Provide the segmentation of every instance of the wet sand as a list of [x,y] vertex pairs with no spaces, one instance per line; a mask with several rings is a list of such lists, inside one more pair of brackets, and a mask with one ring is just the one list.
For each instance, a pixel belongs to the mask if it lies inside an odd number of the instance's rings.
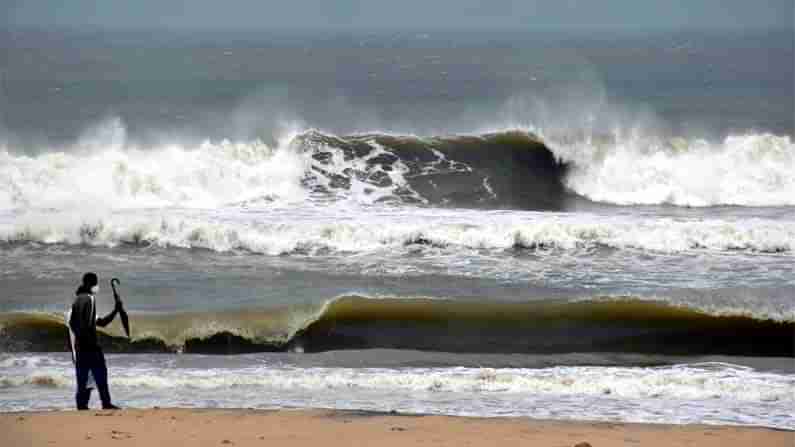
[[116,411],[71,411],[6,413],[0,414],[0,428],[4,446],[155,446],[159,445],[222,446],[382,446],[386,447],[427,446],[586,446],[598,447],[609,446],[692,446],[696,447],[773,446],[792,447],[795,443],[795,432],[763,428],[727,426],[634,424],[574,421],[547,421],[522,418],[473,418],[323,410],[281,410],[277,411],[200,409],[139,409]]

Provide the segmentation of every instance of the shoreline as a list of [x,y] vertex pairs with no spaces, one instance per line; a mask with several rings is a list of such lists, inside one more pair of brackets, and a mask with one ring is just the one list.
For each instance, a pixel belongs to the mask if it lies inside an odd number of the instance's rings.
[[723,447],[757,445],[791,447],[795,441],[795,431],[774,428],[726,425],[683,425],[563,420],[540,420],[520,417],[488,418],[392,413],[350,410],[296,409],[267,410],[194,408],[155,408],[150,409],[27,412],[0,413],[0,429],[8,446],[104,446],[110,441],[115,445],[187,445],[258,446],[267,445],[292,446],[326,446],[331,447],[352,445],[373,446],[477,446],[510,445],[575,446],[587,443],[593,447],[634,445],[655,446],[719,446]]

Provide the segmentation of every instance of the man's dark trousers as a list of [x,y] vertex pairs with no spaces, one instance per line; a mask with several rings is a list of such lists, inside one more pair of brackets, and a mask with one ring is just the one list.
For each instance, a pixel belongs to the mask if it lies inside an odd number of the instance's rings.
[[103,352],[99,349],[95,350],[81,351],[77,351],[76,372],[77,385],[76,402],[78,410],[87,410],[90,396],[90,390],[87,386],[89,371],[93,376],[99,392],[103,407],[111,406],[111,400],[107,380],[107,369]]

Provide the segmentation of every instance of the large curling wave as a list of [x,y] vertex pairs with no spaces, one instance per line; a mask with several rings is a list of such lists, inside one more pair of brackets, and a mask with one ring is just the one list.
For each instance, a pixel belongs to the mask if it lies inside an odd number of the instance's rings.
[[111,144],[54,150],[31,157],[0,150],[0,210],[67,209],[89,201],[97,207],[115,208],[254,206],[260,203],[347,200],[370,203],[387,202],[437,206],[561,210],[586,202],[621,204],[704,206],[795,206],[795,147],[790,137],[767,134],[734,135],[717,142],[679,138],[667,139],[609,134],[598,137],[578,135],[547,135],[516,129],[468,135],[420,136],[379,133],[336,135],[313,130],[292,133],[271,144],[263,141],[207,141],[199,145],[165,144],[154,147],[139,147],[124,142],[124,128],[119,123],[121,135]]

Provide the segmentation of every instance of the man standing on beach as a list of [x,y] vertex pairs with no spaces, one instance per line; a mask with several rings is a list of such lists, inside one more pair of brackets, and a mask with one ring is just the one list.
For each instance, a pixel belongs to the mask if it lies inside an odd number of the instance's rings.
[[91,391],[87,386],[90,373],[93,377],[100,395],[103,409],[120,409],[112,404],[107,381],[107,369],[104,355],[97,341],[96,326],[104,327],[111,323],[119,309],[119,299],[113,311],[105,317],[97,318],[95,296],[99,292],[98,278],[95,273],[89,272],[83,276],[82,283],[76,292],[76,298],[72,306],[68,321],[76,371],[77,388],[76,397],[77,410],[87,410]]

